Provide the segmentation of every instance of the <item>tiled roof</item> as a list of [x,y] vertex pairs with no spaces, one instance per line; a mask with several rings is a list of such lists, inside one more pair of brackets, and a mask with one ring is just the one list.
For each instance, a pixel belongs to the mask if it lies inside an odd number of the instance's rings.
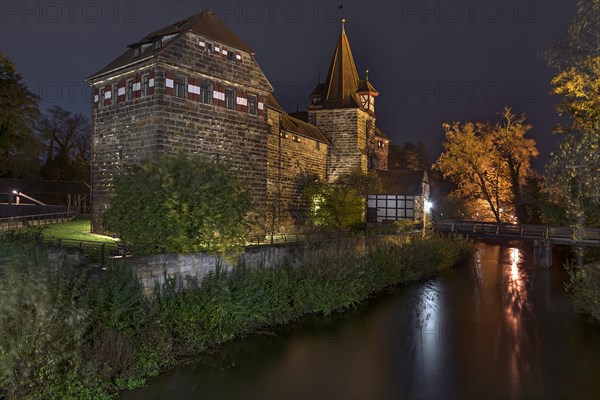
[[376,126],[375,129],[375,134],[380,137],[389,140],[388,136],[382,131],[381,130],[381,129]]
[[[91,76],[92,78],[131,64],[134,64],[155,56],[164,50],[169,45],[156,49],[150,49],[139,56],[133,59],[133,48],[145,43],[151,43],[158,38],[169,35],[180,35],[186,32],[190,31],[217,42],[249,53],[254,55],[254,51],[241,39],[233,32],[210,10],[205,10],[203,12],[164,27],[145,36],[140,40],[128,46],[128,50],[122,54],[105,67]],[[172,38],[170,43],[174,42],[179,36]]]
[[375,95],[380,94],[374,88],[369,81],[365,79],[366,80],[360,80],[358,87],[357,92],[369,92],[377,94]]
[[267,106],[272,108],[282,113],[286,113],[285,109],[278,103],[274,96],[270,93],[268,96],[267,101]]
[[424,177],[424,171],[394,170],[377,170],[376,172],[381,181],[383,189],[379,194],[400,195],[410,195],[414,196],[422,194],[422,184]]
[[272,94],[270,94],[267,102],[267,106],[279,112],[281,117],[281,128],[293,134],[295,134],[315,140],[322,143],[328,144],[330,143],[323,134],[319,128],[307,122],[293,116],[289,115],[277,101]]
[[326,81],[319,90],[319,85],[313,92],[313,94],[321,93],[321,101],[316,104],[326,108],[356,108],[361,107],[356,92],[358,88],[359,79],[347,36],[343,27],[331,62]]

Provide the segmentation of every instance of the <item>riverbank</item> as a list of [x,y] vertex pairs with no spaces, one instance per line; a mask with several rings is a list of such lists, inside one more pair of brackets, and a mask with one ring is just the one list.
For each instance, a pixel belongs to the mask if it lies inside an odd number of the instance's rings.
[[188,281],[188,290],[178,293],[172,278],[156,288],[152,301],[144,299],[139,281],[127,263],[114,263],[101,278],[90,279],[90,272],[84,268],[66,268],[49,264],[43,249],[18,245],[3,245],[0,255],[3,259],[0,294],[8,300],[2,304],[0,327],[5,333],[0,344],[0,382],[4,398],[109,399],[118,391],[143,385],[146,379],[175,364],[185,356],[198,353],[259,330],[293,321],[307,314],[328,314],[351,308],[387,287],[431,276],[441,269],[449,268],[469,253],[472,243],[463,239],[433,236],[427,239],[416,237],[411,241],[389,240],[366,252],[338,241],[335,246],[329,243],[304,256],[276,267],[251,269],[238,266],[229,275],[218,271],[200,282]]
[[224,344],[216,351],[206,352],[162,373],[143,387],[122,393],[120,400],[204,399],[421,399],[596,399],[600,390],[600,383],[596,377],[600,374],[600,328],[589,316],[577,313],[563,284],[570,278],[562,266],[564,260],[557,256],[552,269],[539,269],[534,264],[530,246],[517,243],[494,244],[479,242],[472,257],[453,268],[439,273],[434,277],[393,287],[350,310],[325,317],[317,315]]

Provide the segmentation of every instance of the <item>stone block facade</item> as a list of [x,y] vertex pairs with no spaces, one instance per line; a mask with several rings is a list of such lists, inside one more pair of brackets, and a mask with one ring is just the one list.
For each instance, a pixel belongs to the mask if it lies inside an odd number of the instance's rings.
[[309,207],[308,201],[303,194],[303,188],[307,183],[317,180],[325,180],[327,176],[327,164],[328,144],[308,137],[301,136],[296,133],[284,130],[280,122],[281,112],[269,107],[268,112],[269,129],[268,138],[268,159],[267,166],[268,186],[268,202],[269,217],[274,225],[274,232],[285,233],[291,230],[293,232],[294,227],[304,225]]
[[[213,162],[227,164],[249,190],[255,211],[262,217],[262,224],[268,232],[288,232],[300,229],[308,210],[308,202],[302,197],[302,188],[309,181],[317,179],[332,181],[342,174],[354,170],[387,169],[387,146],[389,141],[375,126],[374,107],[365,108],[357,103],[353,107],[308,108],[308,121],[302,121],[287,114],[270,95],[273,88],[256,61],[252,50],[210,12],[203,12],[148,35],[107,66],[88,79],[92,86],[93,100],[92,120],[93,124],[92,188],[93,228],[96,232],[102,231],[101,218],[113,195],[113,180],[126,166],[152,159],[159,155],[181,152],[200,155]],[[358,81],[349,83],[356,92]]]

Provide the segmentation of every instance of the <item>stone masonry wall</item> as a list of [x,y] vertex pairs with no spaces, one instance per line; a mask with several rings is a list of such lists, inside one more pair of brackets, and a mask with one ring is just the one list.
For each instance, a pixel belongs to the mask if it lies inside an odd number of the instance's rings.
[[[199,81],[211,81],[214,89],[217,84],[223,89],[234,89],[237,97],[256,96],[263,109],[258,109],[256,114],[250,114],[248,108],[236,103],[236,109],[229,109],[221,105],[207,104],[202,102],[174,96],[164,95],[163,111],[160,116],[166,139],[165,152],[175,152],[181,150],[191,153],[204,154],[214,161],[227,164],[248,186],[255,207],[260,214],[264,214],[266,208],[267,176],[267,134],[268,130],[265,99],[271,87],[258,65],[250,54],[229,48],[228,51],[234,51],[242,58],[230,61],[223,54],[208,53],[198,45],[199,35],[188,33],[163,52],[159,57],[166,71],[176,67],[175,73],[186,78],[187,83],[193,78]],[[215,48],[225,49],[222,44],[214,43]]]
[[375,119],[362,110],[355,108],[345,109],[309,109],[309,123],[313,124],[320,128],[332,145],[328,154],[327,180],[333,181],[342,174],[358,169],[364,172],[368,171],[367,146],[367,129],[369,129],[369,137],[374,136],[375,124]]
[[326,180],[327,156],[328,148],[327,144],[318,142],[312,139],[300,136],[295,136],[291,133],[280,132],[279,112],[269,108],[268,113],[269,123],[271,124],[268,137],[268,200],[269,218],[274,218],[274,232],[284,233],[300,229],[306,221],[304,219],[307,215],[309,205],[303,195],[302,190],[306,183],[317,179]]
[[[92,171],[94,231],[100,231],[100,215],[108,205],[113,192],[112,179],[122,170],[124,165],[150,159],[158,154],[182,151],[194,154],[201,154],[216,162],[227,163],[248,186],[254,205],[260,213],[266,208],[267,178],[267,147],[266,96],[272,88],[251,54],[235,49],[227,49],[219,43],[212,43],[220,52],[208,52],[198,44],[201,38],[192,33],[188,32],[164,49],[158,57],[106,76],[92,80],[93,92],[101,96],[100,90],[113,87],[121,82],[133,79],[151,71],[154,84],[152,94],[144,95],[127,100],[124,96],[118,98],[114,92],[106,105],[102,97],[92,112],[93,128],[93,150]],[[236,90],[236,109],[228,109],[220,99],[212,99],[211,104],[201,103],[199,96],[191,96],[192,82],[196,86],[203,82],[210,82],[212,89],[224,92],[227,88]],[[175,75],[184,76],[186,94],[184,98],[177,97],[167,85],[167,80]],[[251,95],[257,97],[257,114],[249,113],[248,106],[241,103]],[[234,59],[227,59],[226,51],[236,53]]]
[[207,253],[174,254],[174,253],[143,256],[127,259],[129,263],[140,279],[145,295],[150,295],[157,284],[165,283],[165,276],[175,279],[177,291],[187,288],[189,278],[193,278],[200,283],[202,279],[211,273],[215,273],[219,267],[222,272],[230,272],[233,267],[242,263],[246,266],[252,268],[263,267],[270,268],[281,264],[288,253],[288,248],[284,246],[265,246],[261,247],[248,248],[235,260],[224,258],[217,254]]
[[[242,265],[247,268],[276,268],[287,263],[292,266],[301,266],[305,260],[313,260],[317,257],[330,257],[351,252],[357,252],[361,254],[374,250],[382,243],[389,240],[396,241],[400,240],[398,234],[393,234],[389,236],[360,236],[348,238],[335,237],[308,244],[304,243],[249,247],[237,257],[224,258],[217,254],[211,253],[169,254],[160,254],[128,258],[127,262],[141,280],[144,292],[147,296],[152,294],[155,287],[165,282],[165,276],[175,280],[176,284],[176,291],[185,290],[188,286],[190,278],[201,284],[203,278],[212,273],[216,273],[218,267],[224,273]],[[406,238],[411,235],[405,234]]]
[[[109,105],[103,105],[105,99],[99,98],[94,104],[99,104],[92,111],[92,172],[91,176],[93,196],[92,203],[93,229],[97,232],[101,231],[100,217],[108,205],[112,196],[113,178],[121,172],[126,164],[133,164],[149,159],[155,154],[161,151],[164,139],[160,134],[159,123],[157,116],[160,107],[158,103],[158,94],[137,97],[123,102],[117,102],[113,96]],[[132,79],[136,74],[143,76],[154,70],[154,66],[147,63],[137,68],[131,69],[124,75],[105,80],[97,81],[95,87],[99,97],[101,88],[108,86],[113,87],[122,79]]]

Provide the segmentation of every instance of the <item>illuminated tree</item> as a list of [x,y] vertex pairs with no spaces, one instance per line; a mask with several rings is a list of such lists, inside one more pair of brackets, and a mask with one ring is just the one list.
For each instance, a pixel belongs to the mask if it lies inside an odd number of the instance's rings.
[[499,222],[511,222],[514,216],[523,221],[526,201],[523,197],[522,189],[532,172],[530,160],[538,154],[534,140],[524,137],[532,127],[525,122],[525,115],[517,117],[508,106],[502,112],[502,121],[494,124],[476,122],[456,123],[443,125],[446,137],[444,144],[444,151],[434,166],[443,173],[445,178],[452,180],[458,187],[454,192],[455,196],[467,202],[468,218],[493,219]]
[[551,153],[551,160],[547,167],[548,192],[555,202],[564,205],[572,221],[582,224],[593,215],[600,205],[600,0],[578,1],[578,12],[570,27],[568,39],[551,47],[546,54],[549,64],[558,67],[559,71],[552,81],[554,93],[563,97],[557,107],[558,115],[570,117],[569,125],[559,125],[554,131],[565,136],[557,152]]
[[364,195],[371,193],[377,193],[382,186],[378,176],[371,172],[366,174],[360,171],[354,171],[347,174],[340,175],[334,183],[327,183],[319,181],[311,183],[305,187],[304,192],[311,203],[311,220],[314,226],[339,229],[351,227],[362,222],[365,208]]

